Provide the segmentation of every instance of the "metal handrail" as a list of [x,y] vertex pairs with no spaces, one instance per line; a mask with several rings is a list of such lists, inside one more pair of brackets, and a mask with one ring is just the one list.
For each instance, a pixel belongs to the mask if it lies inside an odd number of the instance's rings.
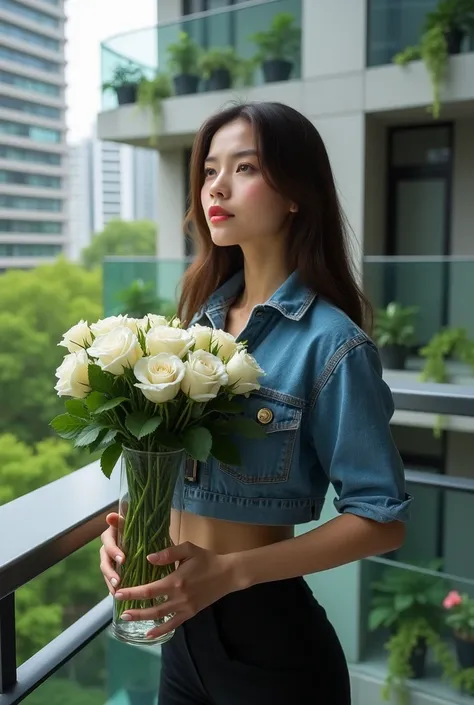
[[87,466],[0,507],[0,600],[99,536],[106,526],[105,515],[117,505],[119,491],[118,479],[114,476],[108,481],[100,470],[99,463],[95,462]]

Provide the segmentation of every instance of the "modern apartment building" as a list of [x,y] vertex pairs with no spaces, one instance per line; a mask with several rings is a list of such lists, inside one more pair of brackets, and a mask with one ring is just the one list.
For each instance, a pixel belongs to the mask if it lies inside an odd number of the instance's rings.
[[72,260],[77,261],[83,248],[89,244],[94,233],[101,232],[112,219],[135,220],[157,220],[156,198],[158,157],[155,150],[146,149],[99,140],[94,136],[69,146],[69,221],[70,255]]
[[64,0],[0,0],[0,271],[11,267],[28,268],[49,260],[68,249],[67,217],[65,92],[64,27],[65,21]]
[[[126,104],[103,110],[98,119],[99,137],[123,144],[150,145],[150,137],[159,155],[157,198],[160,228],[159,255],[162,260],[182,261],[189,252],[181,227],[188,189],[189,148],[202,120],[235,98],[284,102],[300,110],[314,122],[327,145],[342,203],[352,229],[355,258],[365,287],[378,307],[394,301],[419,307],[418,344],[423,345],[444,326],[464,326],[474,337],[474,227],[474,40],[466,35],[448,58],[446,77],[440,86],[441,114],[436,120],[430,111],[434,89],[422,60],[403,67],[393,64],[394,54],[419,41],[427,13],[437,7],[437,0],[225,0],[158,0],[158,26],[112,39],[103,45],[104,80],[115,66],[133,64],[150,74],[166,62],[166,48],[184,30],[205,49],[232,45],[240,56],[248,59],[256,52],[249,35],[269,28],[275,14],[291,13],[302,30],[300,49],[289,80],[267,84],[257,70],[252,87],[208,91],[203,81],[195,94],[177,95],[163,101],[159,130],[150,112]],[[355,705],[373,705],[380,702],[380,686],[386,675],[385,652],[378,636],[367,631],[371,581],[386,566],[415,566],[417,562],[442,557],[446,584],[473,591],[474,564],[467,537],[472,531],[472,497],[461,492],[461,476],[466,486],[473,483],[474,434],[472,418],[446,417],[439,438],[432,433],[437,417],[414,410],[396,411],[392,429],[408,469],[417,471],[409,490],[417,497],[407,543],[397,555],[354,564],[308,578],[336,626],[352,668]],[[436,669],[434,675],[412,684],[412,705],[463,702],[461,696],[440,683]],[[417,382],[422,361],[416,357],[408,370],[386,373],[387,382]],[[462,366],[449,380],[473,385],[472,371]],[[424,481],[425,473],[442,477],[437,486]],[[333,518],[334,510],[328,501],[323,520]]]

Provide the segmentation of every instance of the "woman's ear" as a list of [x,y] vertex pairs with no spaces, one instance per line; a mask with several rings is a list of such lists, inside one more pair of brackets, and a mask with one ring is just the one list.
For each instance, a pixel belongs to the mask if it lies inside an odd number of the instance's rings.
[[292,204],[290,207],[290,211],[291,213],[295,213],[299,210],[297,205],[296,204]]

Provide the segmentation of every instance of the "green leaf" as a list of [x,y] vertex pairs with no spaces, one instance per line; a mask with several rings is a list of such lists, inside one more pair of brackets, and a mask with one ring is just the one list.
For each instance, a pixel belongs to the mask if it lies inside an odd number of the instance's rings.
[[227,465],[237,466],[241,466],[242,462],[238,448],[226,437],[222,436],[213,436],[211,454],[215,459]]
[[158,428],[162,421],[162,416],[156,416],[147,420],[143,426],[139,434],[138,438],[140,439],[154,432]]
[[107,432],[98,445],[97,444],[96,450],[101,450],[106,448],[112,444],[119,432],[118,430],[114,429],[112,430],[108,430]]
[[127,397],[121,396],[107,401],[96,409],[95,408],[94,413],[99,414],[112,409],[118,406],[124,402],[129,400]]
[[115,443],[103,451],[100,462],[102,471],[107,478],[110,478],[113,470],[122,452],[122,447],[120,443]]
[[63,414],[56,417],[51,421],[50,425],[58,434],[61,438],[69,440],[74,439],[80,434],[87,425],[86,421],[78,418],[69,414]]
[[104,393],[112,396],[114,393],[114,376],[109,373],[105,372],[96,364],[91,364],[88,369],[90,386],[95,391]]
[[393,610],[383,607],[378,608],[374,609],[370,612],[368,621],[369,629],[372,631],[382,626],[387,626],[387,621],[392,616]]
[[267,439],[267,433],[261,425],[251,419],[241,416],[243,417],[235,417],[228,422],[230,430],[235,433],[239,433],[246,437],[256,439]]
[[162,417],[160,416],[149,417],[144,411],[136,411],[126,417],[125,422],[126,427],[135,438],[140,439],[152,433],[158,428],[162,421]]
[[104,427],[99,424],[92,424],[85,427],[81,433],[77,437],[74,442],[75,447],[87,447],[97,439],[100,433]]
[[89,419],[89,414],[87,409],[85,406],[83,401],[78,399],[70,399],[65,402],[65,406],[69,414],[80,418]]
[[88,408],[92,413],[96,413],[99,408],[107,402],[108,398],[104,393],[97,391],[93,391],[86,397],[86,403]]
[[395,596],[394,606],[396,610],[401,612],[406,610],[410,608],[414,603],[414,597],[411,595],[406,595],[400,594]]
[[212,436],[209,430],[203,427],[190,427],[183,432],[183,445],[188,454],[197,461],[204,462],[208,459],[212,445]]

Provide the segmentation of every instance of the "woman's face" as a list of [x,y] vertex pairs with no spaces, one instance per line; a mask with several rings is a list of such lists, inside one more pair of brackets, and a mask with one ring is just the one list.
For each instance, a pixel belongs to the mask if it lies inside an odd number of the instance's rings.
[[296,209],[292,203],[273,190],[265,181],[259,167],[255,135],[252,127],[246,120],[238,119],[218,129],[213,138],[204,166],[205,174],[201,194],[201,201],[213,243],[218,246],[240,245],[243,249],[267,247],[278,238],[284,237],[289,227],[290,213]]

